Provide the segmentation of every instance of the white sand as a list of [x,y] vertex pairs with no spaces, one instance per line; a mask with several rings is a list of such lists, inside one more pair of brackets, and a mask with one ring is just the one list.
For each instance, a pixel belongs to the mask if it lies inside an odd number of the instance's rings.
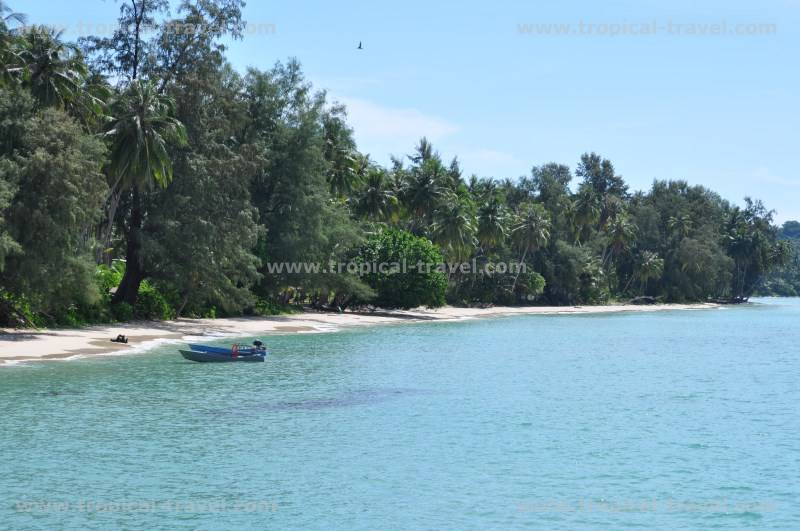
[[[89,327],[77,329],[2,330],[0,334],[0,366],[30,361],[76,359],[91,356],[129,354],[142,351],[164,342],[177,343],[200,338],[256,336],[274,333],[301,333],[328,332],[347,327],[395,323],[469,319],[494,316],[525,314],[577,314],[701,309],[714,308],[716,304],[662,304],[645,306],[623,305],[561,307],[494,307],[482,309],[446,307],[433,310],[419,309],[408,311],[380,311],[373,313],[308,313],[271,317],[205,319],[184,319],[162,322],[140,322]],[[125,345],[113,343],[109,340],[119,334],[127,335],[129,343]]]

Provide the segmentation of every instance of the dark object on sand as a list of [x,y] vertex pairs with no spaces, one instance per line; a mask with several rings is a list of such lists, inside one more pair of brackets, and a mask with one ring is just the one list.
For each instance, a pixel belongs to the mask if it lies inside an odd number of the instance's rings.
[[127,344],[129,339],[125,336],[120,334],[116,338],[112,339],[111,338],[111,342]]
[[649,305],[656,304],[657,302],[656,298],[651,296],[639,296],[630,300],[628,304],[639,305]]

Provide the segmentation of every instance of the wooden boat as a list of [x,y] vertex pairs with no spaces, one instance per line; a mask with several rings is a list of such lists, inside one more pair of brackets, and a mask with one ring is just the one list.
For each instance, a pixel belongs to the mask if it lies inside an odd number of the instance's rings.
[[260,341],[255,341],[253,346],[242,346],[235,344],[230,347],[222,347],[192,344],[189,345],[189,350],[180,350],[181,355],[186,359],[197,362],[210,362],[214,363],[237,362],[263,362],[268,353]]

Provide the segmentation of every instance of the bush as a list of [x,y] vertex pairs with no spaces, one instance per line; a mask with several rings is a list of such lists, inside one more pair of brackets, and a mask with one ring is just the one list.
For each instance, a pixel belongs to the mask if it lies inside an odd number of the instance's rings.
[[271,316],[292,313],[296,313],[300,311],[296,306],[286,304],[282,304],[276,301],[269,299],[260,298],[256,300],[256,302],[252,312],[256,315],[263,316]]
[[111,312],[113,317],[115,321],[129,321],[133,319],[134,313],[132,306],[125,302],[120,302],[122,303],[115,304],[111,306]]
[[120,283],[124,274],[125,268],[124,262],[115,259],[110,267],[103,264],[97,266],[95,276],[95,281],[102,298],[110,299],[110,290],[117,287]]
[[[438,267],[443,261],[440,251],[427,239],[415,236],[407,231],[389,230],[372,236],[360,249],[353,261],[360,265],[368,265],[373,269],[362,278],[377,293],[373,302],[379,306],[390,308],[411,308],[423,305],[431,307],[442,306],[445,302],[445,294],[447,287],[447,279]],[[417,271],[415,266],[419,264],[431,264],[431,271]],[[375,271],[374,266],[383,264],[396,270],[388,269],[384,272]],[[404,263],[407,270],[402,269]]]
[[175,311],[169,304],[166,299],[152,284],[145,280],[140,285],[136,304],[133,312],[135,317],[141,319],[164,320],[174,319]]
[[537,299],[543,292],[546,284],[546,280],[542,275],[535,271],[526,271],[525,273],[521,273],[519,276],[516,288],[516,296],[520,299],[531,302]]
[[45,323],[31,309],[29,302],[23,297],[15,296],[4,289],[0,288],[0,325],[4,326],[17,327],[41,326]]

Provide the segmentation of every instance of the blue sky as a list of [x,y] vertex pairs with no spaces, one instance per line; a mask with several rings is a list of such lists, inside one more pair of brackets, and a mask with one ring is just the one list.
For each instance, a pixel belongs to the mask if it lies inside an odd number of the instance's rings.
[[[243,11],[250,24],[274,25],[274,33],[261,30],[231,44],[229,57],[237,68],[267,68],[277,61],[296,56],[312,83],[347,105],[360,149],[380,162],[411,151],[418,138],[426,134],[446,159],[457,154],[466,173],[503,178],[528,174],[532,166],[554,161],[574,167],[581,153],[594,150],[611,160],[634,189],[648,189],[653,179],[683,179],[710,187],[736,203],[746,195],[760,198],[777,211],[776,220],[800,219],[800,177],[796,163],[800,126],[800,0],[732,1],[639,0],[579,1],[405,1],[401,2],[297,0],[290,2],[251,2]],[[113,24],[119,7],[114,0],[8,0],[12,8],[29,14],[31,21],[70,27],[66,37],[76,38],[78,25]],[[355,50],[361,40],[365,50]]]

